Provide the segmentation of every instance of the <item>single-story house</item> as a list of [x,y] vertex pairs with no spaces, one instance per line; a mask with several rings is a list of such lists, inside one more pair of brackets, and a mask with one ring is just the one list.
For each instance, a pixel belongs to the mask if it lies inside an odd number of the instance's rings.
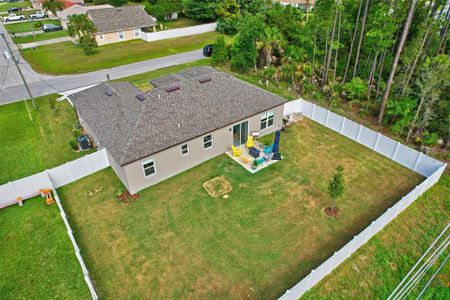
[[[63,3],[64,5],[64,9],[66,9],[70,7],[75,5],[84,6],[84,0],[58,0],[58,1]],[[32,0],[32,7],[38,9],[43,10],[43,3],[47,0]],[[51,12],[47,12],[48,14],[52,14]]]
[[194,67],[178,73],[165,76],[151,81],[155,88],[147,92],[143,92],[128,82],[107,82],[69,96],[76,110],[80,123],[89,135],[94,144],[101,148],[105,148],[112,167],[127,189],[133,194],[139,191],[195,166],[230,150],[232,145],[243,145],[252,133],[266,135],[282,128],[284,99],[267,91],[209,67]]
[[57,12],[57,16],[61,22],[61,25],[66,29],[67,29],[69,18],[70,16],[80,14],[85,14],[90,10],[100,9],[107,8],[112,8],[114,7],[108,4],[100,5],[94,5],[86,6],[79,4],[77,4],[69,7],[61,11]]
[[274,0],[274,2],[278,2],[282,5],[290,5],[306,11],[311,11],[312,9],[315,5],[315,0]]
[[138,5],[133,6],[117,7],[92,10],[87,11],[87,16],[92,20],[97,30],[95,34],[95,38],[98,45],[101,45],[118,42],[141,38],[142,30],[148,30],[156,31],[156,22],[153,17],[147,14],[142,6]]

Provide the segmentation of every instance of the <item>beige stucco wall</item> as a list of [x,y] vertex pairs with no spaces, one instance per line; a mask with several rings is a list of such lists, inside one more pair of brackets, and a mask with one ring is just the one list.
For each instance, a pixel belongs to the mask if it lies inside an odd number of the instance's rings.
[[134,29],[130,29],[128,30],[124,30],[124,39],[119,39],[119,31],[115,32],[103,33],[104,38],[101,40],[98,33],[94,35],[98,46],[113,43],[127,41],[135,39],[140,39],[140,35],[138,38],[134,34]]
[[[274,108],[274,125],[264,130],[260,130],[260,114],[251,117],[240,121],[212,132],[213,136],[213,147],[208,149],[203,149],[203,137],[207,134],[186,142],[189,147],[189,154],[184,157],[181,153],[181,144],[162,151],[124,166],[123,167],[128,184],[126,184],[130,192],[134,194],[141,190],[164,180],[193,167],[201,163],[224,153],[230,150],[233,139],[232,129],[233,125],[249,120],[249,134],[253,131],[259,131],[261,135],[266,135],[282,128],[283,109],[283,105]],[[156,173],[146,178],[142,166],[142,162],[153,158],[155,162]]]

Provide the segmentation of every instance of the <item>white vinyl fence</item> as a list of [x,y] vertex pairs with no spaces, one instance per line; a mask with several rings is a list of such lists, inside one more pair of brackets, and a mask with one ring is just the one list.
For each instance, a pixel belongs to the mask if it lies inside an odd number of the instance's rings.
[[78,260],[84,276],[87,285],[94,300],[98,299],[97,295],[89,275],[88,270],[80,253],[80,250],[75,239],[67,217],[56,190],[57,188],[94,173],[107,167],[110,165],[105,148],[100,151],[90,154],[78,159],[52,169],[21,179],[0,186],[0,208],[15,204],[17,203],[17,198],[20,197],[24,200],[31,198],[39,194],[39,189],[52,189],[53,193],[68,234],[74,248],[75,254]]
[[0,186],[0,208],[15,204],[16,204],[19,197],[25,200],[33,197],[39,194],[39,189],[44,189],[57,188],[94,173],[109,166],[110,164],[105,149],[96,152],[54,168],[11,182],[5,184]]
[[186,27],[155,32],[142,32],[141,35],[142,39],[148,42],[174,38],[200,34],[208,32],[212,32],[216,30],[217,23],[210,23],[206,24],[199,25]]
[[446,168],[446,164],[443,163],[374,131],[310,102],[301,99],[286,103],[284,107],[284,115],[288,115],[294,113],[301,113],[305,116],[363,145],[426,177],[426,179],[405,196],[370,225],[342,248],[299,282],[291,289],[286,292],[280,299],[285,300],[293,300],[299,298],[326,276],[330,273],[398,215],[428,189],[437,182]]

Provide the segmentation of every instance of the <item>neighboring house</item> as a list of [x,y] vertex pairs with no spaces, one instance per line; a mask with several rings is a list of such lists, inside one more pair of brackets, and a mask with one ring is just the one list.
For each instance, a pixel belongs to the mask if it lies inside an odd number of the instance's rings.
[[67,29],[69,17],[73,15],[80,14],[85,14],[90,10],[100,9],[107,8],[112,8],[114,7],[108,4],[102,5],[96,5],[86,6],[78,4],[69,7],[63,10],[58,12],[57,15],[61,22],[61,25],[66,29]]
[[304,10],[311,11],[315,4],[315,0],[274,0],[274,2],[278,2],[283,5],[290,5],[298,8]]
[[97,44],[101,45],[118,42],[141,38],[142,30],[151,31],[156,31],[156,23],[153,17],[152,17],[147,14],[142,6],[137,5],[135,6],[129,6],[113,8],[106,8],[93,10],[89,10],[87,13],[88,17],[92,20],[97,30],[95,37]]
[[[58,1],[63,3],[64,5],[64,9],[66,9],[72,6],[76,5],[80,5],[84,6],[84,0],[58,0]],[[32,6],[37,9],[43,10],[43,3],[47,0],[32,0]],[[50,13],[49,11],[48,14],[52,15],[51,11]]]
[[195,67],[181,72],[156,79],[151,82],[156,88],[144,93],[128,82],[104,83],[69,96],[75,107],[80,123],[97,146],[106,149],[112,167],[127,189],[133,194],[230,150],[232,144],[241,146],[254,131],[262,135],[266,135],[282,128],[284,99],[269,92],[209,67]]

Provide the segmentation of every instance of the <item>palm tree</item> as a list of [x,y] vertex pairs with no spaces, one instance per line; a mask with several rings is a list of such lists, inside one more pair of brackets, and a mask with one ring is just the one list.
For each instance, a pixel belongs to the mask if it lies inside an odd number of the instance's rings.
[[71,36],[79,40],[81,46],[85,52],[88,55],[93,53],[93,49],[97,46],[94,35],[96,29],[92,21],[84,14],[77,14],[69,17],[68,31]]
[[46,12],[50,11],[56,18],[57,15],[57,11],[64,9],[64,3],[58,0],[45,0],[42,6],[43,8]]
[[260,60],[263,66],[270,66],[272,63],[274,50],[282,51],[285,43],[283,36],[277,28],[273,27],[268,27],[264,30],[264,34],[261,40],[258,44],[258,47],[261,51],[261,55]]

